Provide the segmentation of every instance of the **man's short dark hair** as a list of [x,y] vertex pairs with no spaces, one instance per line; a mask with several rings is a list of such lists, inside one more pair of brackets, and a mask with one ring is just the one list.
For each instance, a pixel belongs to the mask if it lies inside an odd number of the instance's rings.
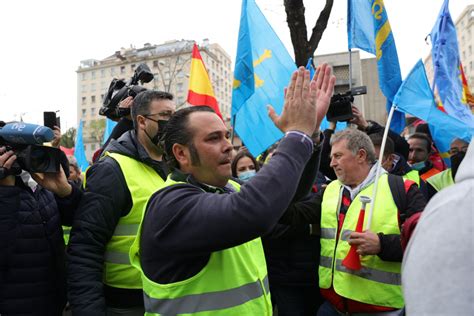
[[[386,140],[386,142],[383,155],[384,157],[388,157],[387,156],[395,153],[394,144],[393,140],[388,136]],[[375,133],[368,135],[371,140],[375,148],[376,147],[381,148],[382,141],[383,139],[383,135],[379,133]]]
[[167,92],[155,90],[146,90],[139,93],[133,100],[133,104],[131,108],[131,114],[135,130],[136,130],[138,125],[137,118],[138,115],[145,115],[149,114],[150,108],[150,104],[155,100],[168,100],[173,101],[173,95]]
[[192,106],[178,110],[174,113],[166,125],[165,132],[163,137],[165,154],[165,158],[171,170],[179,168],[179,164],[173,154],[173,146],[175,143],[189,146],[193,162],[200,161],[192,141],[194,135],[192,130],[189,128],[188,123],[190,114],[196,112],[210,112],[215,113],[212,108],[205,106]]
[[432,142],[430,138],[427,134],[421,133],[415,133],[411,135],[410,135],[408,139],[408,140],[413,139],[420,139],[425,141],[427,152],[430,153],[431,151],[432,146]]

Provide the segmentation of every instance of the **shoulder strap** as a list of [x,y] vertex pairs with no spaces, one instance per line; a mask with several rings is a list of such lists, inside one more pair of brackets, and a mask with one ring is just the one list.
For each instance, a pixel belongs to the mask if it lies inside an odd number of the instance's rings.
[[402,210],[405,210],[407,206],[407,201],[405,185],[404,179],[400,176],[397,176],[392,174],[388,174],[388,180],[390,189],[395,203],[398,209],[400,214],[402,214]]

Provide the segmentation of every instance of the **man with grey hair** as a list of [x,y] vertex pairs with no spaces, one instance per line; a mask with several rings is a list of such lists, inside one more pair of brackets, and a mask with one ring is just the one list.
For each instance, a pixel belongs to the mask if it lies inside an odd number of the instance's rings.
[[[324,191],[321,206],[321,246],[319,272],[319,285],[326,301],[317,312],[319,316],[360,313],[378,315],[401,315],[404,304],[401,288],[400,275],[403,252],[401,240],[401,229],[405,220],[416,213],[422,211],[426,202],[415,183],[397,176],[387,174],[383,169],[378,183],[378,187],[370,230],[354,233],[362,205],[360,200],[361,196],[372,197],[376,175],[376,159],[374,147],[369,137],[364,133],[355,129],[347,129],[335,134],[331,139],[331,158],[330,165],[334,170],[338,179],[330,183]],[[361,262],[361,269],[355,270],[348,268],[342,263],[348,253],[351,246],[355,246]],[[367,223],[367,211],[364,222]]]

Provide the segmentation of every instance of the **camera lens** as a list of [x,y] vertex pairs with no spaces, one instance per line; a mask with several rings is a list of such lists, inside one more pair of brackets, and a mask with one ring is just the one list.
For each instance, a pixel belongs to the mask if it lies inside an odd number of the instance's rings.
[[30,160],[31,166],[30,164],[31,169],[37,172],[40,172],[48,169],[49,168],[50,160],[48,159],[47,152],[41,148],[39,148],[33,147],[30,153]]

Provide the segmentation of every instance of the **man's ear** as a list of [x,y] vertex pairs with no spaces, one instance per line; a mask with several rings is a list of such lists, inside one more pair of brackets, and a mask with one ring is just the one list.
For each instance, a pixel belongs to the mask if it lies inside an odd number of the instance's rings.
[[357,157],[357,162],[361,163],[362,162],[366,161],[367,159],[367,153],[365,149],[359,149],[358,153],[357,151],[356,159]]
[[181,167],[185,167],[189,165],[191,165],[191,161],[189,149],[186,145],[175,143],[172,147],[172,151],[175,158]]
[[138,115],[136,120],[137,122],[137,124],[136,129],[139,130],[144,130],[146,125],[145,124],[146,118],[144,116],[140,115]]

